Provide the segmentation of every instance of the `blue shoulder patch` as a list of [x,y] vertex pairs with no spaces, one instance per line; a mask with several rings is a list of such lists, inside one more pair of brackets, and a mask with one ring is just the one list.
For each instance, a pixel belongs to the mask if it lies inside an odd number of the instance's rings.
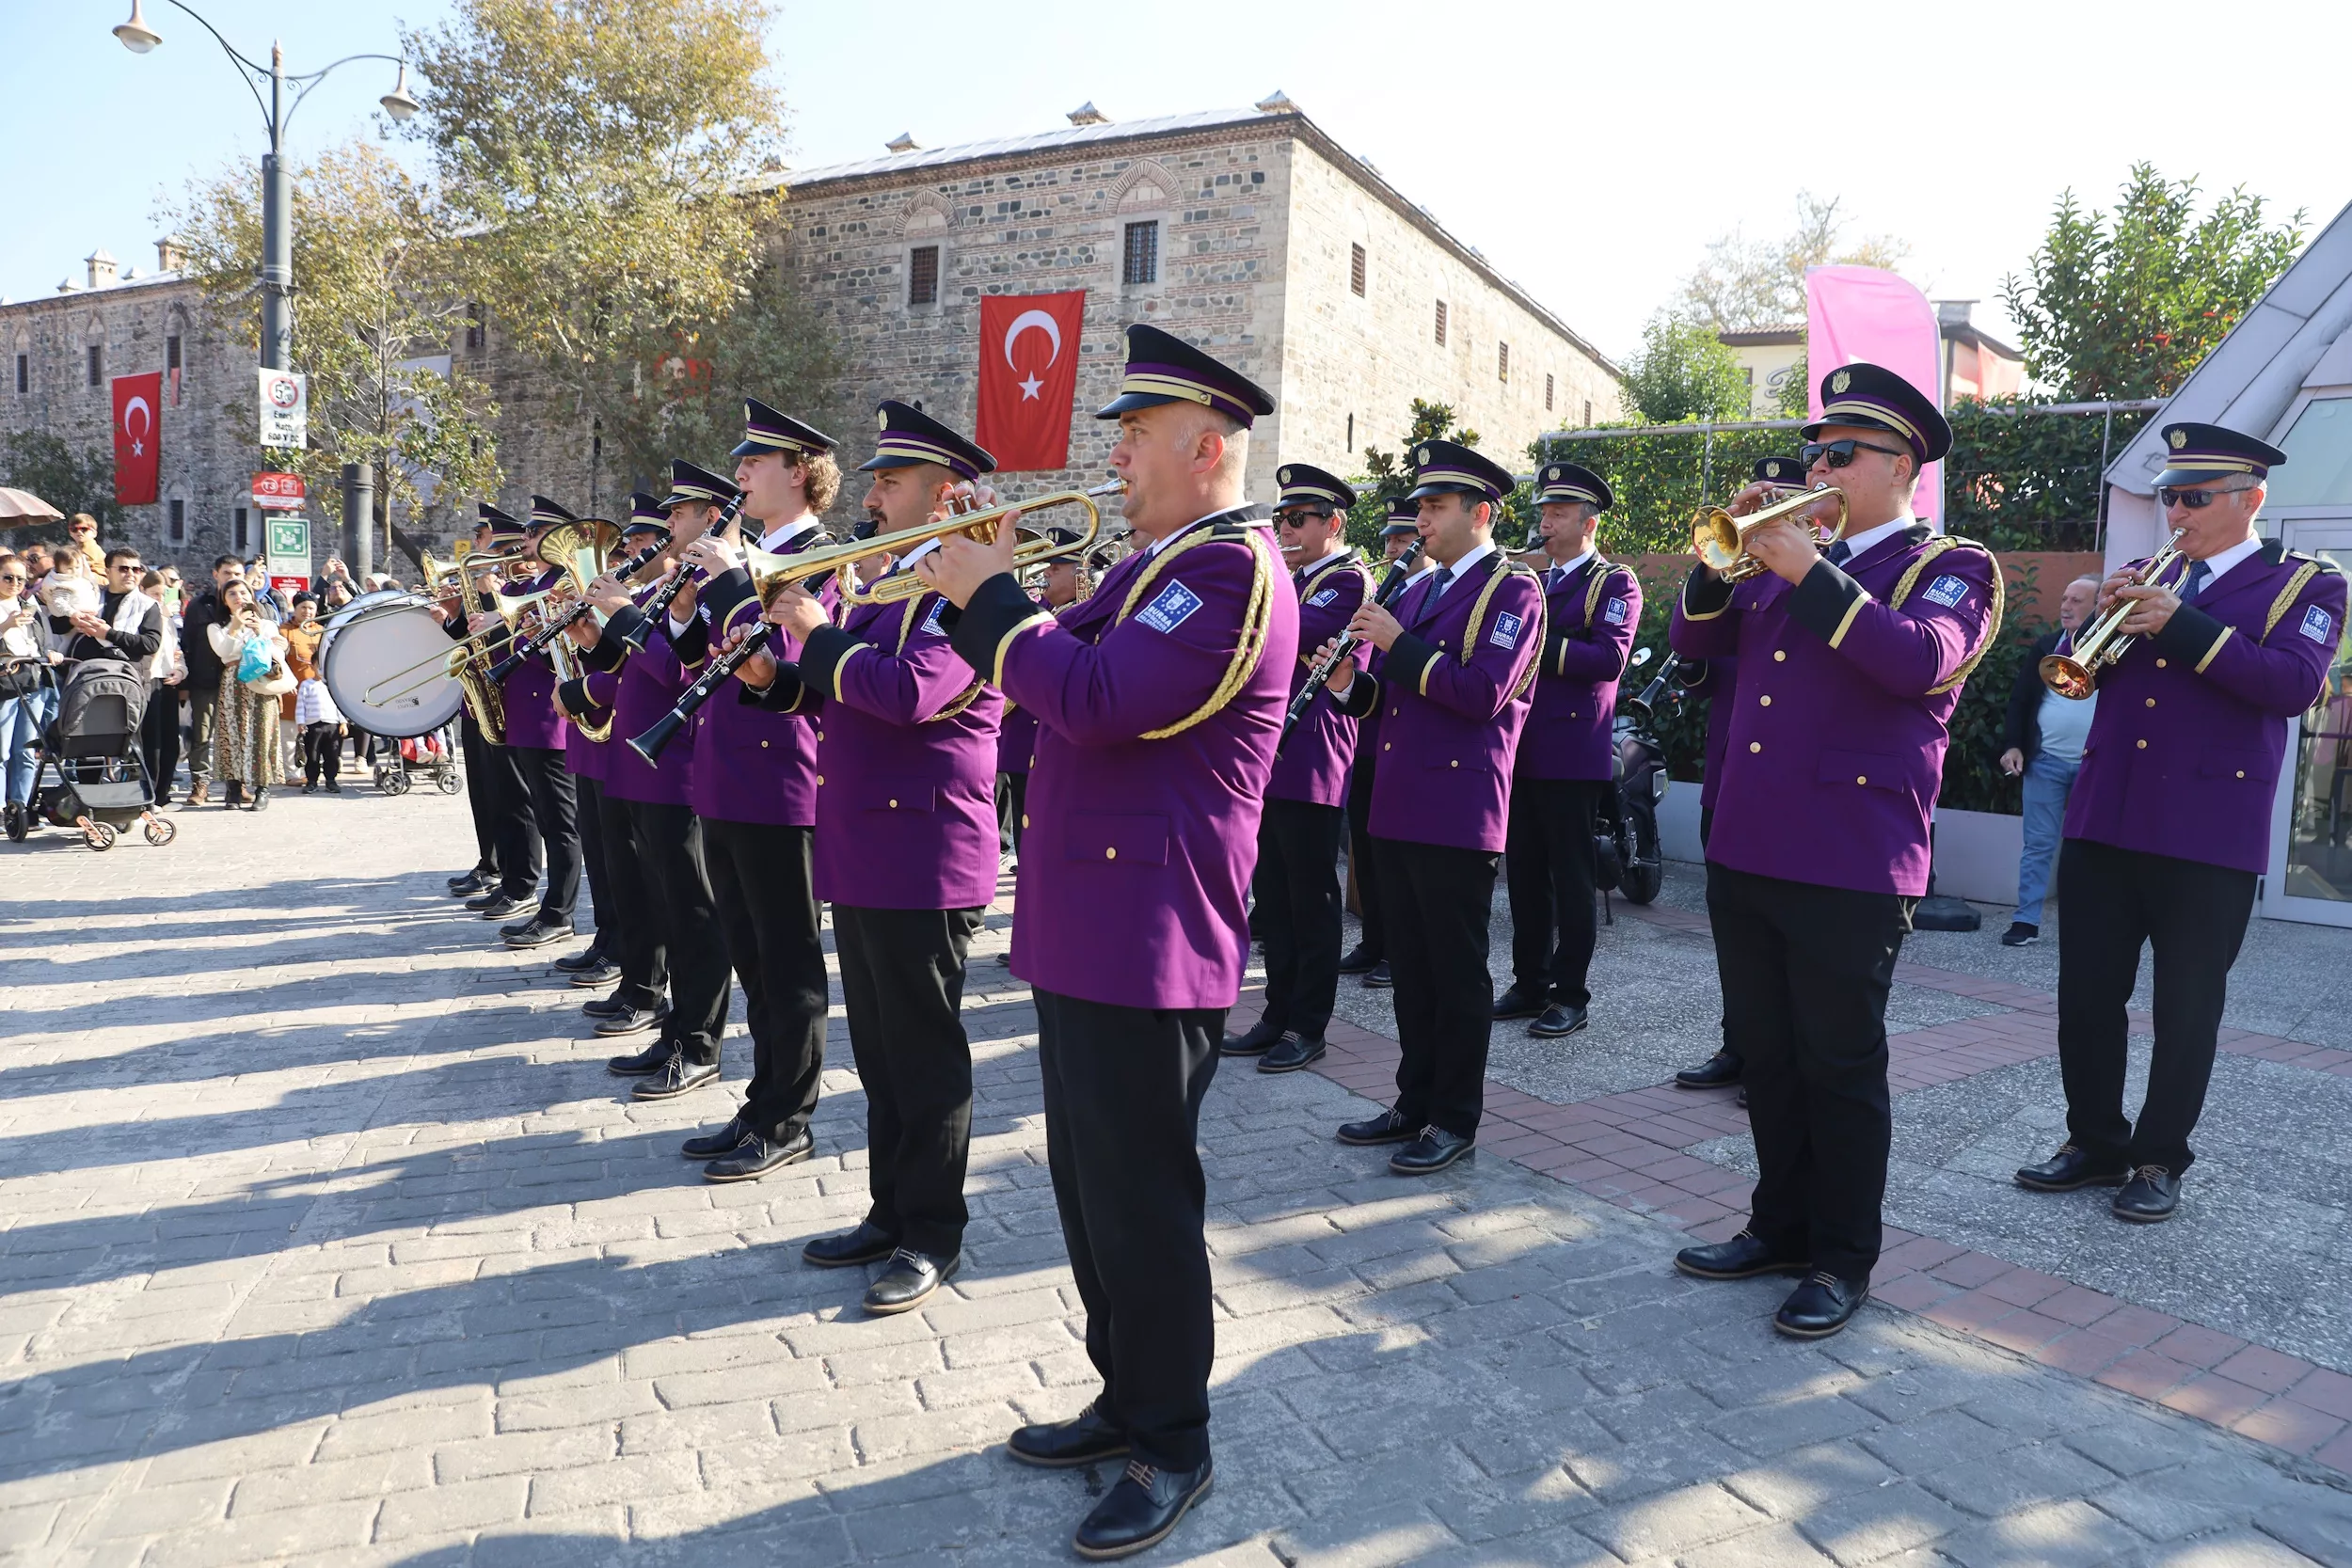
[[1612,625],[1624,625],[1629,610],[1629,600],[1621,597],[1611,597],[1606,602],[1604,609],[1604,617]]
[[1966,580],[1957,576],[1947,574],[1938,577],[1926,591],[1924,595],[1929,601],[1949,608],[1958,605],[1970,590]]
[[1337,597],[1337,588],[1326,588],[1309,598],[1306,602],[1309,607],[1320,607],[1333,603]]
[[946,601],[943,596],[935,600],[930,612],[918,629],[922,633],[939,636],[945,638],[947,634],[941,623],[941,615]]
[[2329,645],[2333,640],[2333,629],[2332,618],[2328,611],[2319,606],[2309,606],[2299,629],[2304,636],[2323,645]]
[[1180,582],[1170,581],[1135,618],[1142,624],[1164,634],[1173,631],[1201,607],[1202,600]]
[[1524,625],[1523,617],[1516,613],[1504,610],[1498,611],[1494,626],[1487,638],[1490,643],[1508,649],[1514,648]]

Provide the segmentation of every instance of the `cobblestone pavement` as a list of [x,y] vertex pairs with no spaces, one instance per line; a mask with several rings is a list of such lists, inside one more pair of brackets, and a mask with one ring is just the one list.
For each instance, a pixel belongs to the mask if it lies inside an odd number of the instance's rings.
[[[0,1556],[29,1562],[583,1562],[1024,1564],[1069,1560],[1066,1535],[1107,1475],[1022,1469],[1000,1448],[1012,1424],[1074,1412],[1092,1391],[1044,1171],[1027,993],[993,963],[1005,921],[994,918],[968,995],[978,1085],[966,1272],[931,1307],[900,1319],[863,1319],[859,1280],[802,1267],[797,1244],[861,1212],[864,1136],[855,1076],[829,1071],[813,1161],[758,1183],[711,1188],[675,1152],[679,1136],[727,1113],[744,1066],[731,1037],[728,1085],[658,1106],[627,1101],[548,967],[495,948],[438,891],[468,832],[459,800],[287,798],[264,816],[184,814],[179,845],[92,855],[54,838],[7,857],[0,955]],[[1529,1168],[1501,1136],[1441,1180],[1407,1183],[1327,1134],[1366,1103],[1328,1077],[1262,1077],[1227,1065],[1204,1114],[1219,1335],[1215,1494],[1152,1561],[1232,1564],[1540,1563],[2352,1564],[2352,1485],[2338,1469],[2057,1370],[1893,1306],[1874,1306],[1839,1339],[1801,1346],[1768,1332],[1773,1284],[1696,1286],[1666,1266],[1696,1212],[1670,1214]],[[1698,1006],[1657,1048],[1703,1054],[1714,1020]],[[1629,923],[1605,937],[1613,951],[1659,933]]]

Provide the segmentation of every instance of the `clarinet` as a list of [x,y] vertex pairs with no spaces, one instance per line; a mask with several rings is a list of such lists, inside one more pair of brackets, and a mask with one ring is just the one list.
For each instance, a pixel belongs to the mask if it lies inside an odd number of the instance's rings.
[[[644,733],[625,742],[649,765],[658,766],[659,753],[729,677],[772,640],[774,627],[764,620],[755,625],[737,646],[711,659],[700,675],[681,692],[672,709]],[[812,594],[819,594],[834,574],[827,571],[803,585]]]
[[[580,620],[593,607],[584,599],[575,604],[559,617],[543,621],[539,628],[519,641],[509,656],[488,671],[489,679],[501,682],[517,670],[531,657],[545,651],[565,628]],[[609,574],[624,581],[649,563],[660,553],[662,546],[655,546],[612,569]]]
[[[689,581],[691,569],[681,562],[674,578],[651,596],[643,608],[644,621],[622,640],[633,655],[644,651],[657,624],[666,618],[671,605]],[[733,527],[745,503],[746,494],[739,492],[728,501],[706,532],[705,537],[716,537]]]
[[[1352,655],[1361,640],[1343,633],[1329,655],[1311,670],[1309,678],[1291,702],[1278,744],[1278,753],[1330,676]],[[1391,565],[1375,591],[1373,603],[1386,609],[1397,597],[1418,563],[1424,543],[1417,539]]]

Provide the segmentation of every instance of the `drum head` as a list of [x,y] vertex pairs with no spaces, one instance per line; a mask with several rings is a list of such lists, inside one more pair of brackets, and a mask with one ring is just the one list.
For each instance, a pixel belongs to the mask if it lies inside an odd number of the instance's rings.
[[463,687],[447,669],[457,647],[426,601],[412,594],[389,592],[367,595],[338,611],[323,640],[319,656],[320,673],[336,705],[350,723],[372,734],[393,737],[421,736],[452,721],[464,705]]

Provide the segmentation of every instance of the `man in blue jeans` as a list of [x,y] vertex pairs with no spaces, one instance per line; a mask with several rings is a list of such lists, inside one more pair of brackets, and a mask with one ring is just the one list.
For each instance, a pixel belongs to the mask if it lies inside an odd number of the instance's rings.
[[2100,583],[2094,575],[2070,581],[2060,597],[2059,627],[2039,638],[2018,670],[2007,711],[2001,768],[2008,776],[2023,776],[2023,837],[2017,906],[2010,925],[2001,939],[2004,946],[2020,947],[2039,941],[2042,906],[2072,787],[2082,762],[2083,749],[2096,706],[2097,695],[2077,701],[2060,696],[2040,680],[2039,664],[2050,653],[2067,650],[2096,600]]

